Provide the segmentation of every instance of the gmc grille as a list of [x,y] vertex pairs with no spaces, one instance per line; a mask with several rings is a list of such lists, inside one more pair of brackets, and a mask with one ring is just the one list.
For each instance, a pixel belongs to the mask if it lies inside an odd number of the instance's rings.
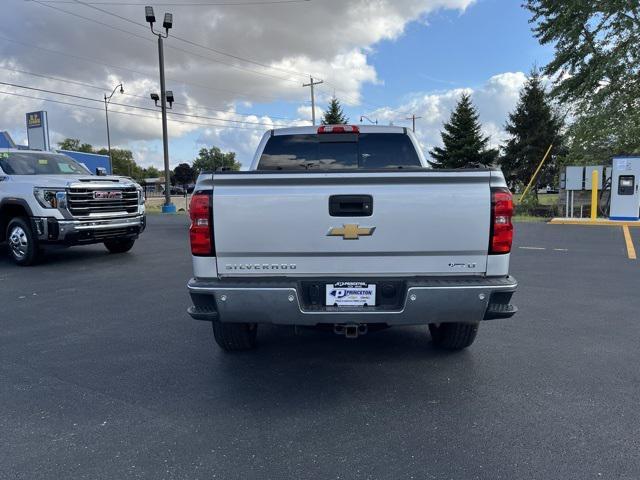
[[[70,188],[68,194],[68,208],[70,213],[75,217],[84,217],[93,214],[106,214],[111,213],[116,214],[120,213],[135,214],[138,210],[138,190],[134,187],[128,187],[124,188],[97,189],[91,188]],[[94,198],[94,191],[122,192],[122,198]]]

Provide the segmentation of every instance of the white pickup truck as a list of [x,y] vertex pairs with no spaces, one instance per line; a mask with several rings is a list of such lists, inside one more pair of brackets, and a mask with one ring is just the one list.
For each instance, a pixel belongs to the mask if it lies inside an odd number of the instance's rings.
[[446,349],[463,349],[474,342],[480,321],[514,316],[518,308],[509,303],[518,283],[508,274],[513,231],[511,220],[514,205],[502,173],[497,169],[430,170],[411,131],[398,127],[340,125],[269,130],[264,136],[248,172],[204,172],[199,176],[190,207],[190,235],[194,275],[187,285],[193,304],[188,311],[194,319],[212,321],[215,340],[226,351],[254,348],[258,323],[303,326],[327,326],[351,339],[373,330],[392,326],[428,324],[433,343]]
[[44,247],[82,245],[102,242],[111,253],[123,253],[131,249],[146,223],[144,197],[141,187],[128,177],[92,175],[89,170],[66,155],[49,152],[8,149],[0,149],[0,241],[8,244],[9,254],[18,265],[32,265],[40,259]]

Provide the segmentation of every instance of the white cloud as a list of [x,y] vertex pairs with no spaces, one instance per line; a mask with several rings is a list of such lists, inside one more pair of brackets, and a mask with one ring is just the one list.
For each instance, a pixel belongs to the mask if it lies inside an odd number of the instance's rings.
[[372,116],[377,117],[381,123],[390,123],[408,125],[404,115],[400,116],[398,112],[413,112],[422,118],[416,121],[416,133],[426,153],[435,145],[441,145],[440,133],[444,122],[448,121],[451,113],[462,93],[471,94],[472,99],[478,110],[484,134],[490,136],[492,146],[497,146],[505,139],[504,126],[508,114],[516,105],[520,91],[526,80],[526,74],[522,72],[507,72],[490,77],[487,82],[478,88],[460,88],[431,93],[415,94],[411,96],[410,100],[396,107],[388,107],[374,112]]

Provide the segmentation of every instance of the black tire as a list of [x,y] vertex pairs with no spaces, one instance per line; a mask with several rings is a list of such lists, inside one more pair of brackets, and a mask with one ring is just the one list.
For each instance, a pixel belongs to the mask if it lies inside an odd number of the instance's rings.
[[214,337],[217,344],[224,350],[228,352],[250,350],[256,347],[257,324],[253,323],[225,323],[216,320],[212,321]]
[[28,219],[23,217],[17,217],[10,220],[7,227],[6,236],[10,256],[17,265],[24,266],[28,266],[36,264],[41,258],[41,252],[38,240],[33,233]]
[[129,251],[133,246],[135,242],[135,239],[111,239],[104,242],[105,247],[109,250],[110,253],[124,253]]
[[429,324],[429,329],[433,342],[437,347],[450,350],[460,350],[470,346],[476,339],[479,323],[443,323],[441,324]]

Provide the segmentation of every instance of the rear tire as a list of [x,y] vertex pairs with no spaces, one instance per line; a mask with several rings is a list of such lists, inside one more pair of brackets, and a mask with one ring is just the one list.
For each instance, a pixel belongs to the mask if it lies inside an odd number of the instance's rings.
[[133,246],[135,242],[135,239],[111,239],[105,241],[104,244],[107,249],[110,253],[124,253],[129,251]]
[[41,257],[41,253],[37,238],[34,235],[27,218],[21,217],[16,217],[9,221],[6,233],[6,237],[9,249],[9,254],[16,264],[22,266],[28,266],[36,264]]
[[244,351],[253,349],[256,345],[257,324],[253,323],[224,323],[217,320],[212,321],[214,337],[217,344],[224,350],[228,352],[239,351]]
[[442,323],[440,324],[429,324],[429,329],[433,342],[437,347],[450,350],[460,350],[470,346],[476,339],[479,323]]

